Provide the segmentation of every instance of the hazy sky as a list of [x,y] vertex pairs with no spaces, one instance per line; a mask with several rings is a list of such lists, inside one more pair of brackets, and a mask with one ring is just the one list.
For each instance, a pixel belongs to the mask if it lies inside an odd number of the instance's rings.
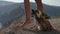
[[[43,3],[50,5],[56,6],[60,6],[60,0],[42,0],[42,4]],[[19,3],[25,1],[23,0],[2,0],[5,1],[14,2]],[[30,2],[36,2],[34,0],[30,0]]]

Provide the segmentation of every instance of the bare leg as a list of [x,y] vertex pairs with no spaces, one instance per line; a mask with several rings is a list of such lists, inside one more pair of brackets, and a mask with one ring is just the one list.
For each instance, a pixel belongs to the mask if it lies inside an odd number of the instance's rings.
[[26,13],[26,20],[23,26],[23,29],[28,29],[32,30],[35,26],[32,22],[30,16],[30,5],[29,0],[24,0],[24,4]]
[[24,4],[26,13],[26,20],[23,26],[24,29],[29,29],[33,27],[34,27],[34,26],[31,21],[30,12],[30,5],[29,0],[24,0]]
[[40,11],[41,11],[41,16],[43,14],[43,10],[42,1],[40,0],[35,0],[37,5],[37,10]]
[[26,24],[29,23],[31,23],[30,12],[30,5],[29,0],[24,0],[24,4],[26,13]]

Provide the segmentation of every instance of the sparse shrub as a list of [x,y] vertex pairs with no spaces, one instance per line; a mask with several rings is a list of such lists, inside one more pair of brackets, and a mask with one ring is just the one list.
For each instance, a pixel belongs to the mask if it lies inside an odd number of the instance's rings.
[[50,15],[49,17],[46,13],[43,13],[43,15],[45,18],[46,19],[50,19]]

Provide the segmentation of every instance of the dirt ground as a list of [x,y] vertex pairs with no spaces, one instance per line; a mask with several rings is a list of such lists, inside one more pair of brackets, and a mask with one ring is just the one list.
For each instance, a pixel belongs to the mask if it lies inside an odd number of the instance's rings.
[[9,27],[3,28],[5,29],[0,30],[0,34],[60,34],[60,17],[56,18],[53,18],[49,19],[49,20],[51,24],[55,30],[49,32],[47,31],[48,32],[39,31],[37,32],[29,30],[23,30],[20,26],[18,29],[18,25],[21,26],[24,24],[25,20],[25,16],[23,16],[23,17],[16,20],[12,22],[12,23]]

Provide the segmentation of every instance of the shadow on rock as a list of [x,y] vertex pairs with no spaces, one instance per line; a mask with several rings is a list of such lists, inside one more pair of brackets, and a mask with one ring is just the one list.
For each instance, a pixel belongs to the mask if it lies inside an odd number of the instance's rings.
[[52,30],[54,31],[38,31],[37,34],[60,34],[60,31],[56,30]]

